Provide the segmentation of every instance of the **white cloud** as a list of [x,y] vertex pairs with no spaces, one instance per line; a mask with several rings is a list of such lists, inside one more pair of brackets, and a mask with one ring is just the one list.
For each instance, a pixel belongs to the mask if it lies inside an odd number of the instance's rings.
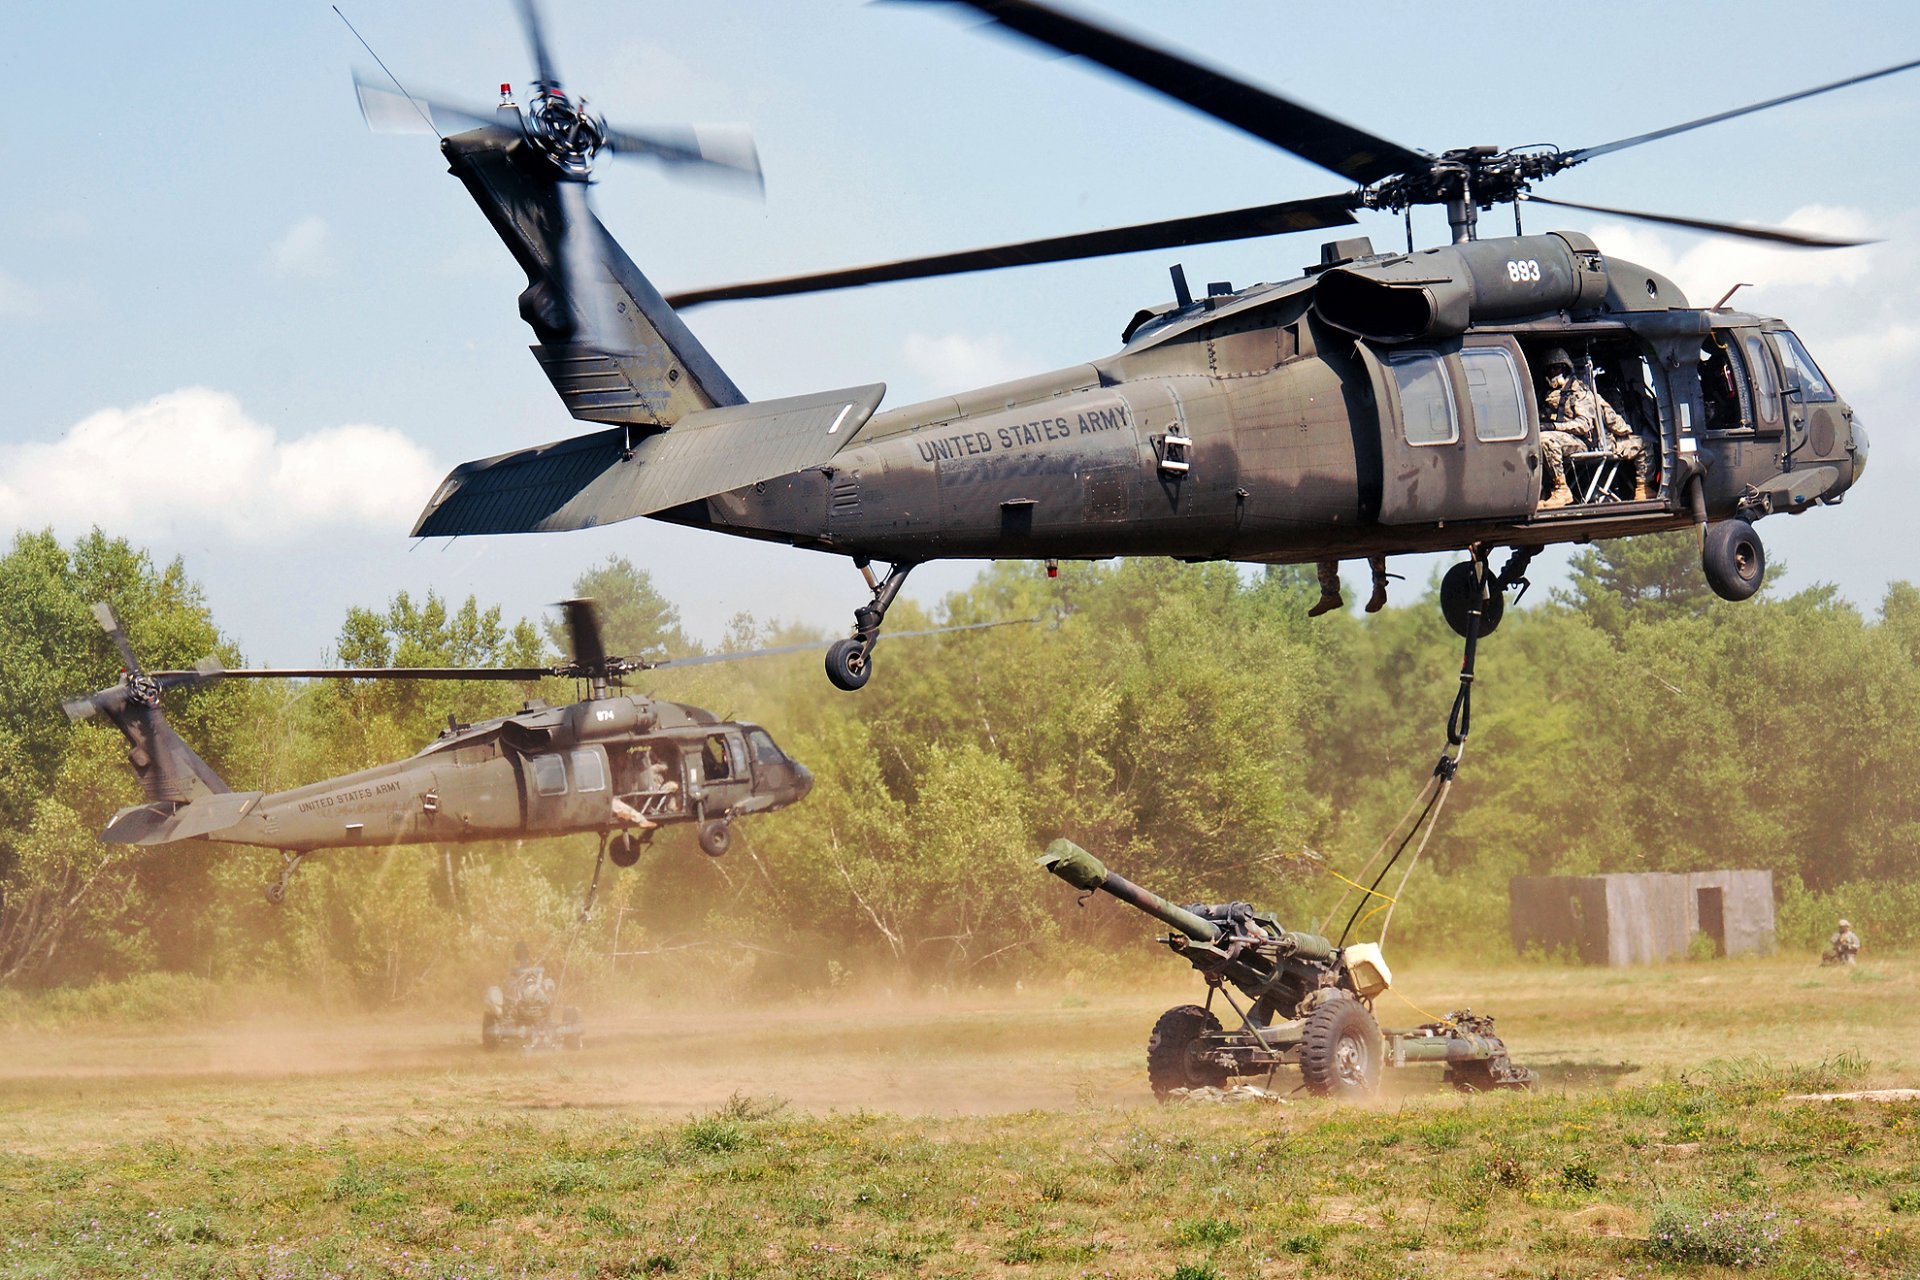
[[39,314],[40,304],[37,294],[27,286],[4,272],[0,272],[0,319],[29,319]]
[[1008,351],[1005,335],[976,337],[960,334],[937,336],[914,332],[907,335],[902,345],[902,355],[914,372],[937,389],[936,394],[960,391],[1009,380],[1027,371]]
[[119,536],[181,538],[201,533],[283,542],[321,532],[369,528],[385,534],[407,527],[441,479],[443,469],[407,437],[389,428],[366,425],[333,426],[283,441],[272,428],[249,418],[233,396],[200,387],[170,392],[134,409],[104,409],[79,422],[58,441],[0,445],[0,530],[50,526],[68,536],[98,525]]
[[330,276],[338,269],[332,233],[325,220],[317,216],[308,216],[295,223],[270,249],[268,262],[275,275],[287,278],[315,279]]

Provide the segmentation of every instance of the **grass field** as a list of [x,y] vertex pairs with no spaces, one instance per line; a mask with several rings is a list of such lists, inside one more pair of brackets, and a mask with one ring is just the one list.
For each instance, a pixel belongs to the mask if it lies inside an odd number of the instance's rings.
[[[1431,969],[1399,975],[1418,1010],[1494,1012],[1516,1059],[1542,1070],[1539,1094],[1464,1096],[1439,1090],[1437,1067],[1401,1072],[1376,1106],[1338,1107],[1302,1096],[1275,1105],[1154,1106],[1142,1076],[1143,1041],[1156,1013],[1199,992],[1162,959],[1164,984],[1125,992],[1061,990],[652,1011],[588,1007],[590,1046],[579,1054],[482,1053],[473,1016],[308,1022],[273,1019],[184,1028],[14,1027],[0,1068],[0,1276],[1145,1276],[1603,1276],[1748,1272],[1800,1276],[1920,1276],[1920,1102],[1798,1102],[1792,1093],[1920,1085],[1919,962],[1880,958],[1850,973],[1782,959],[1629,970]],[[1426,1015],[1388,995],[1378,1009],[1388,1026],[1419,1023]]]

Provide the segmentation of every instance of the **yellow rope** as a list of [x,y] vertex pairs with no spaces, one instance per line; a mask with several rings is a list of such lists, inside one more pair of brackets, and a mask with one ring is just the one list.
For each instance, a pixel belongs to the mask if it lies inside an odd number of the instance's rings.
[[1347,878],[1336,871],[1326,867],[1325,873],[1367,895],[1381,897],[1389,903],[1395,901],[1391,896]]
[[1431,1022],[1450,1026],[1455,1025],[1454,1020],[1450,1017],[1443,1017],[1437,1016],[1424,1009],[1409,999],[1396,988],[1390,989],[1395,997],[1425,1017]]

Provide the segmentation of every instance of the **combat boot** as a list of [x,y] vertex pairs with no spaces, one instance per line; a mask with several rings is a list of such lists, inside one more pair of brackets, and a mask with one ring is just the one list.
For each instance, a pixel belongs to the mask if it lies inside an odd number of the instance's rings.
[[1647,480],[1637,478],[1635,486],[1634,501],[1644,501],[1652,499],[1657,496],[1654,489]]
[[1382,579],[1376,579],[1373,585],[1372,592],[1364,607],[1366,613],[1371,614],[1379,612],[1385,605],[1387,598],[1387,589],[1386,582]]
[[1549,510],[1566,507],[1572,503],[1573,496],[1570,488],[1564,484],[1555,488],[1553,492],[1539,504],[1538,510]]
[[1343,596],[1337,592],[1323,592],[1322,597],[1306,612],[1309,618],[1317,617],[1342,607],[1344,603]]

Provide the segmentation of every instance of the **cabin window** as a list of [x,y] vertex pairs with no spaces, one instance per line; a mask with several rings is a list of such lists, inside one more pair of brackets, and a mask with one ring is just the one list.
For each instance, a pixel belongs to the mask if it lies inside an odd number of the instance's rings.
[[1781,356],[1790,376],[1798,385],[1800,398],[1804,401],[1832,401],[1837,397],[1800,340],[1791,331],[1779,330],[1774,335]]
[[762,729],[754,729],[749,732],[748,739],[755,759],[758,763],[770,765],[782,764],[786,762],[784,756],[767,732]]
[[1504,442],[1524,439],[1529,428],[1524,398],[1525,393],[1518,368],[1510,352],[1503,347],[1463,348],[1460,355],[1475,423],[1476,439],[1483,442]]
[[544,796],[564,795],[568,789],[565,764],[562,758],[556,754],[532,756],[531,762],[537,794]]
[[1773,364],[1758,334],[1749,334],[1743,341],[1753,385],[1755,405],[1759,424],[1763,426],[1778,424],[1779,409]]
[[1451,444],[1459,439],[1458,423],[1443,361],[1435,352],[1398,352],[1387,357],[1386,364],[1397,385],[1403,430],[1408,443],[1415,446]]
[[605,790],[607,785],[606,769],[598,750],[586,749],[573,752],[572,757],[575,789],[580,792],[595,792]]

